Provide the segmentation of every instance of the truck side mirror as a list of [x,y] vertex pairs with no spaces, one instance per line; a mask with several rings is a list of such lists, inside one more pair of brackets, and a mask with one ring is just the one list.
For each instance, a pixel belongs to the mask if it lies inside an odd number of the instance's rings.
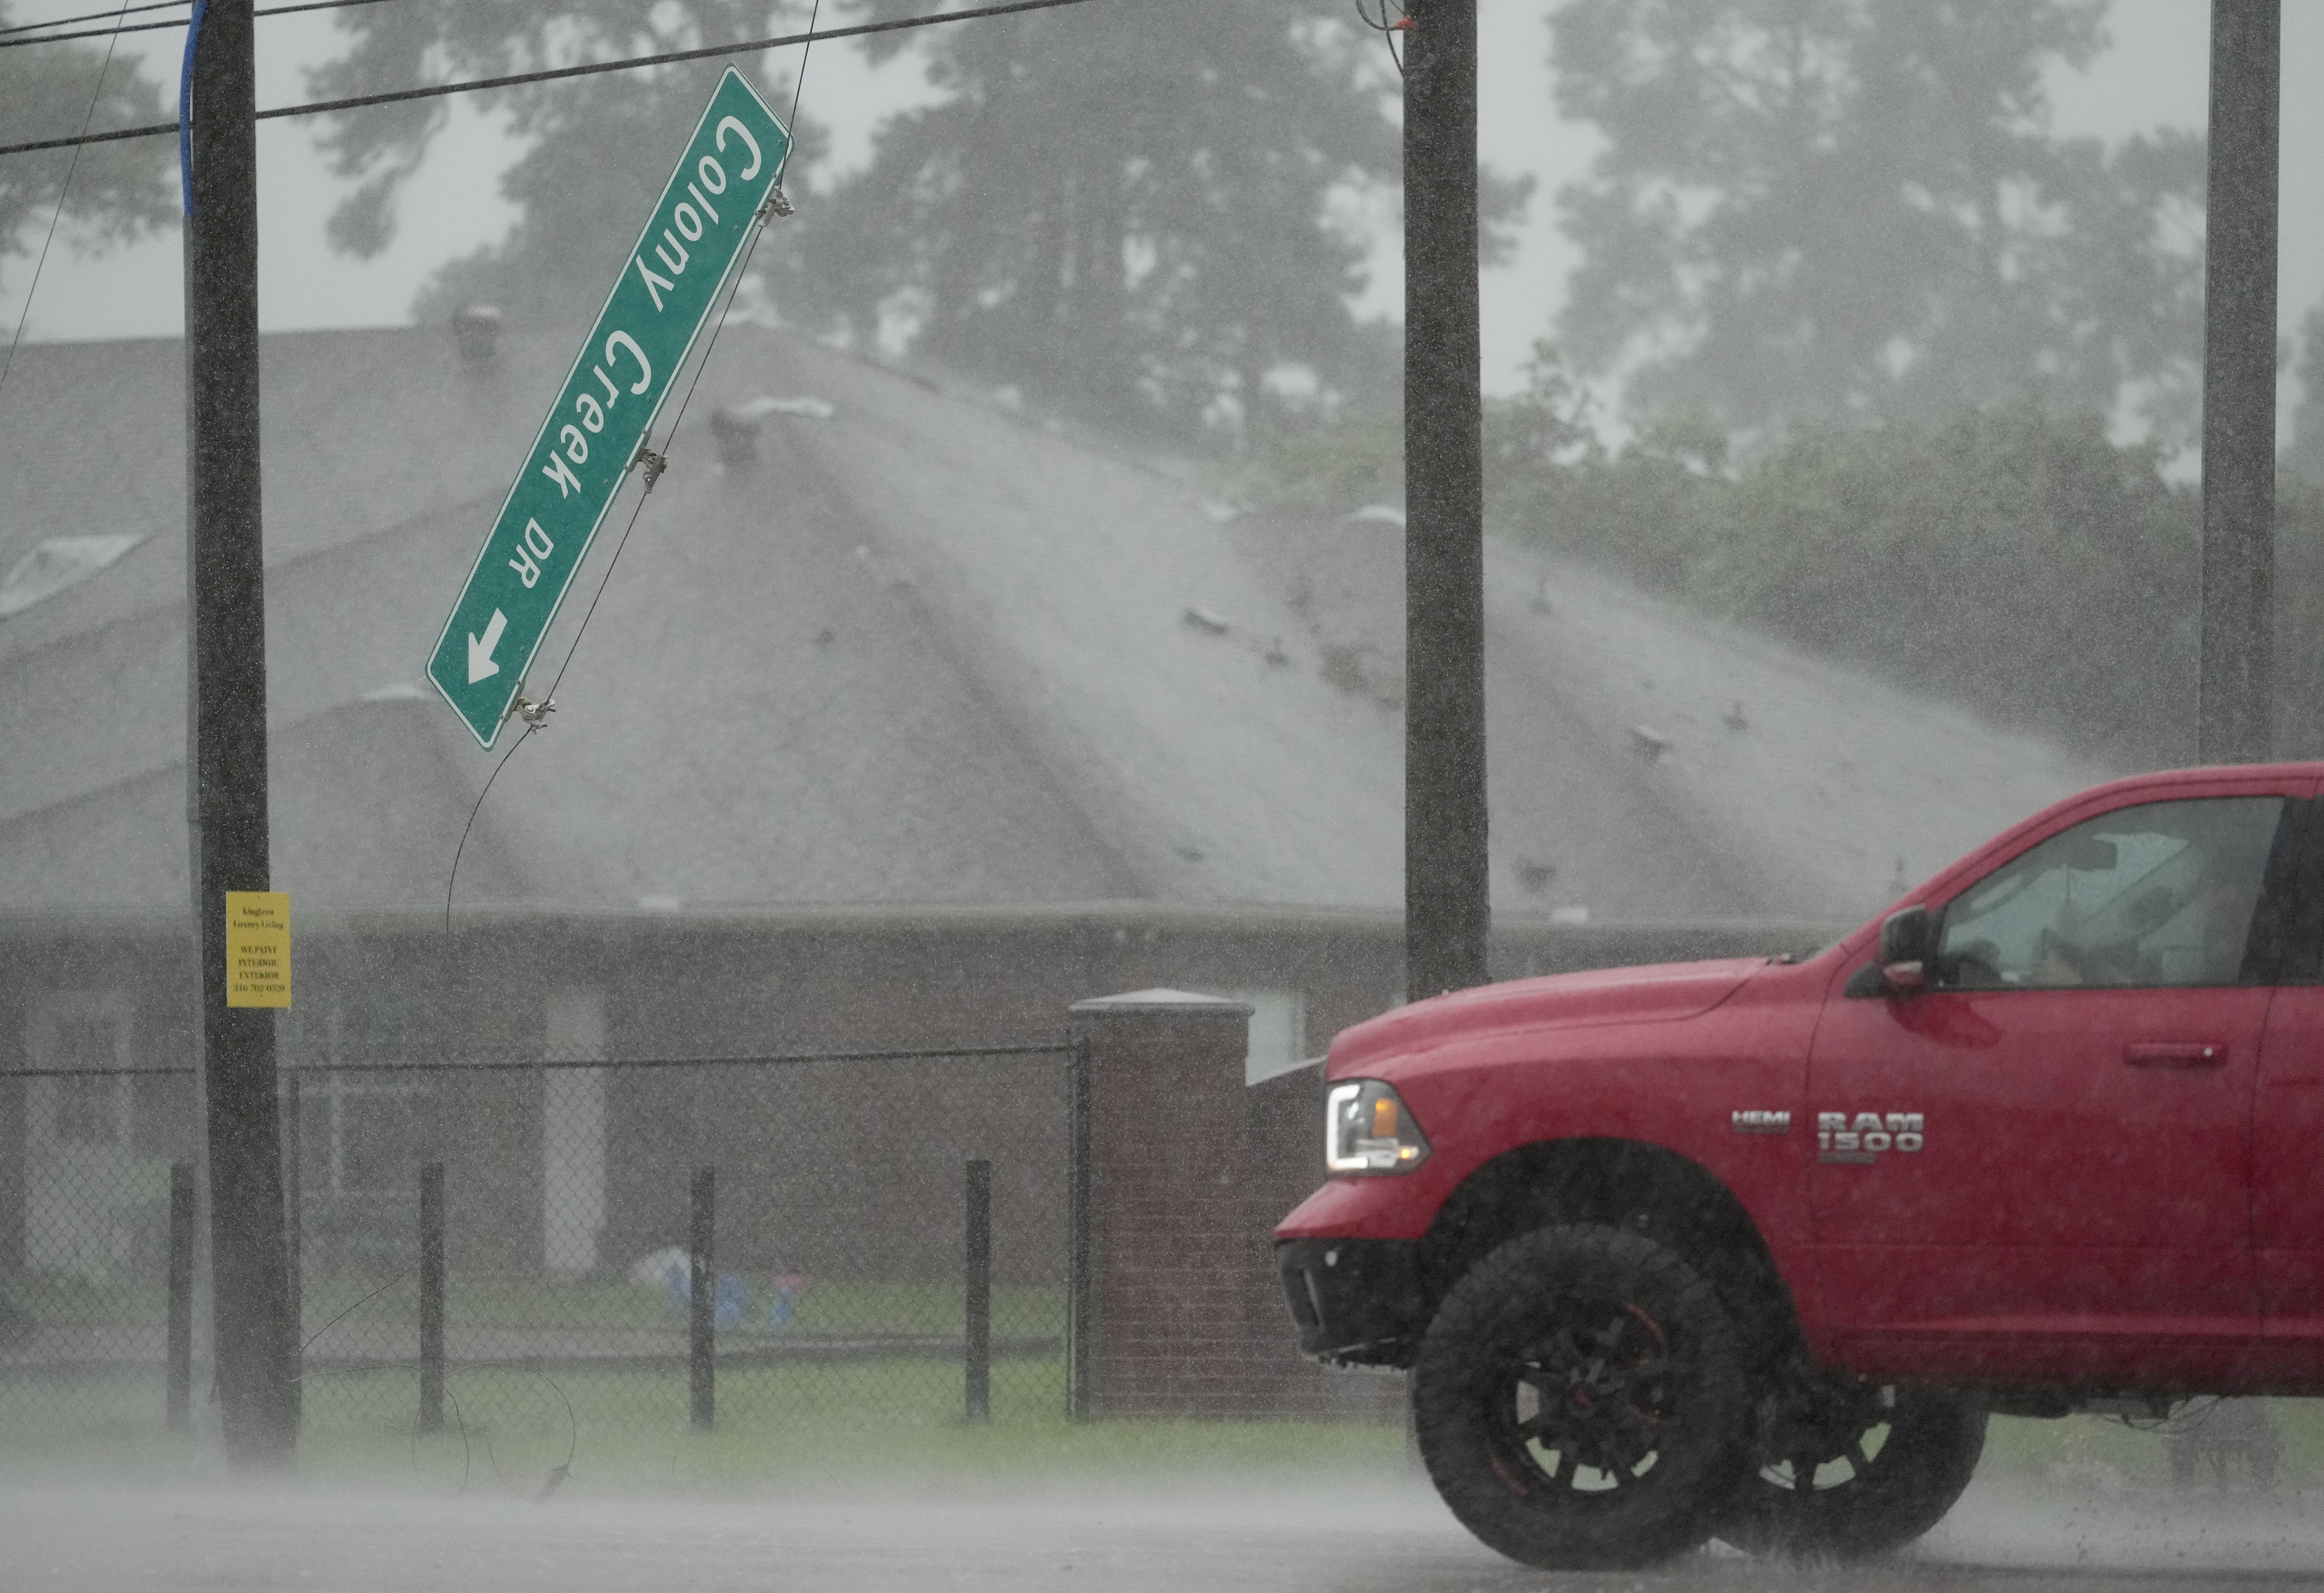
[[1925,907],[1915,905],[1893,913],[1882,924],[1875,959],[1856,970],[1841,992],[1846,997],[1860,999],[1913,995],[1929,987],[1937,940],[1936,922]]
[[1892,993],[1909,994],[1927,988],[1937,948],[1936,922],[1924,906],[1914,905],[1892,913],[1881,925],[1877,962],[1884,983]]

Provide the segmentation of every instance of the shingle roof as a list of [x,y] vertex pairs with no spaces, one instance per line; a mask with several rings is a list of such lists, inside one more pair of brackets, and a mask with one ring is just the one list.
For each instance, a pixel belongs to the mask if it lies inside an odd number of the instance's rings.
[[[1193,486],[1139,458],[784,334],[742,325],[729,329],[559,693],[560,712],[495,783],[460,870],[462,900],[855,903],[1167,900],[1388,907],[1402,900],[1401,549],[1393,526],[1220,522]],[[1857,913],[1972,842],[2099,773],[2035,743],[1504,546],[1489,559],[1495,895],[1508,907],[1584,906],[1596,917]],[[510,337],[496,365],[464,365],[444,329],[271,335],[263,348],[277,882],[318,902],[437,902],[466,815],[492,765],[419,684],[422,660],[570,353],[560,336]],[[0,415],[0,573],[47,535],[152,533],[114,565],[0,623],[0,906],[172,904],[184,894],[181,351],[151,341],[27,347]],[[715,408],[764,395],[827,399],[835,416],[767,414],[756,466],[721,468],[706,423]],[[541,656],[561,660],[625,516],[617,512]],[[1639,727],[1671,744],[1648,760]]]

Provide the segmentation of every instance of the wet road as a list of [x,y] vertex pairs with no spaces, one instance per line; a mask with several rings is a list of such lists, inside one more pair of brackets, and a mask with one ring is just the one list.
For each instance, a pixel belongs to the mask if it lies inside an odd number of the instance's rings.
[[2324,1497],[2080,1493],[1982,1478],[1950,1520],[1906,1559],[1877,1566],[1824,1570],[1759,1564],[1712,1551],[1649,1573],[1550,1577],[1510,1565],[1470,1541],[1417,1482],[1370,1477],[1331,1485],[1067,1485],[880,1498],[857,1494],[758,1500],[559,1497],[544,1505],[504,1498],[227,1487],[105,1490],[0,1486],[0,1589],[343,1589],[354,1593],[675,1593],[678,1590],[1100,1589],[1113,1593],[1192,1589],[1286,1593],[1498,1593],[1499,1589],[1844,1590],[2176,1593],[2180,1589],[2313,1587],[2324,1579]]

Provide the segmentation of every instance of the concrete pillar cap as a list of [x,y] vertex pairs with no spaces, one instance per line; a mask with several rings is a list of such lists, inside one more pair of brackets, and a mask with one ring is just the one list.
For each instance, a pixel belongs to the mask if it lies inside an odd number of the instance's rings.
[[1079,1017],[1149,1016],[1235,1017],[1249,1019],[1254,1009],[1247,1003],[1169,988],[1154,988],[1088,999],[1072,1005],[1069,1014]]

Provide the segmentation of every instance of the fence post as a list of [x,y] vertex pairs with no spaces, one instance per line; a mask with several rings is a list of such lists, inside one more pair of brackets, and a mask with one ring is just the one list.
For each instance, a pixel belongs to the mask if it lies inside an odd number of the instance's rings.
[[443,1166],[439,1162],[422,1164],[420,1172],[420,1391],[419,1428],[423,1432],[442,1431],[445,1381],[444,1350],[445,1267]]
[[303,1222],[302,1142],[303,1117],[300,1077],[295,1067],[281,1070],[282,1085],[283,1162],[286,1285],[285,1328],[290,1338],[284,1354],[290,1381],[287,1397],[289,1416],[295,1431],[303,1416],[303,1355],[304,1338],[302,1255]]
[[991,1164],[989,1160],[973,1159],[966,1162],[965,1210],[964,1419],[971,1423],[987,1422],[990,1413],[991,1240]]
[[1075,1035],[1067,1064],[1068,1104],[1068,1176],[1067,1413],[1070,1421],[1083,1421],[1089,1416],[1090,1351],[1093,1331],[1092,1070],[1090,1047],[1086,1036]]
[[695,1167],[692,1177],[689,1232],[689,1366],[692,1426],[697,1431],[710,1431],[715,1422],[715,1311],[716,1286],[714,1266],[715,1209],[715,1169],[709,1165]]
[[173,1433],[190,1431],[190,1407],[194,1256],[197,1214],[193,1163],[180,1161],[171,1167],[167,1275],[167,1371],[166,1428]]

